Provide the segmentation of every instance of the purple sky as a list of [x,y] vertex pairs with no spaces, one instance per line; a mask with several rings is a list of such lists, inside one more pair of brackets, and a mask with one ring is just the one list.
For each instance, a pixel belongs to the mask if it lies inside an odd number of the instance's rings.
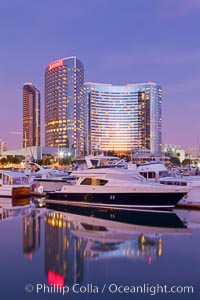
[[1,105],[0,114],[0,138],[8,141],[9,148],[17,148],[22,146],[22,135],[12,135],[12,131],[22,132],[22,88],[24,82],[32,82],[41,92],[43,107],[44,83],[44,69],[51,62],[60,58],[75,55],[83,62],[85,69],[85,81],[119,84],[153,81],[161,85],[163,89],[163,142],[184,146],[200,147],[200,40],[199,36],[200,20],[200,0],[56,0],[1,0],[0,5],[0,101]]

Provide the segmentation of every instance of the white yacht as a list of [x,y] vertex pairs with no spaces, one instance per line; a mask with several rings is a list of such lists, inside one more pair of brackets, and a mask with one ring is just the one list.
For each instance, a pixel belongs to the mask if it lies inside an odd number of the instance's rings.
[[58,170],[53,167],[51,168],[44,168],[38,164],[34,162],[28,162],[26,166],[28,167],[25,171],[24,169],[24,174],[28,176],[30,181],[30,185],[32,194],[40,194],[45,193],[50,191],[54,191],[58,189],[61,189],[63,185],[67,183],[69,177],[69,182],[73,181],[73,180],[72,176],[69,176],[69,171],[62,170]]
[[177,172],[170,173],[167,168],[162,162],[158,161],[148,162],[138,166],[132,163],[127,163],[123,160],[117,157],[112,157],[106,156],[102,154],[97,156],[89,156],[85,157],[86,163],[86,168],[88,169],[95,168],[122,167],[132,171],[138,170],[139,174],[146,178],[149,181],[167,185],[182,186],[186,186],[190,187],[190,191],[181,199],[180,203],[192,203],[190,202],[196,203],[200,202],[200,176],[183,176]]
[[190,186],[191,188],[191,190],[181,199],[180,203],[200,203],[200,176],[185,176],[180,178],[174,177],[170,177],[160,178],[159,182],[162,184],[172,185],[176,186],[181,185]]
[[77,180],[75,184],[71,185],[63,185],[62,190],[47,193],[47,199],[54,199],[76,204],[77,205],[81,205],[120,208],[158,208],[162,207],[163,208],[174,207],[178,202],[182,198],[189,192],[190,188],[187,186],[181,186],[165,185],[153,182],[149,182],[136,171],[117,168],[102,168],[98,169],[95,169],[71,172],[71,174],[77,176]]
[[30,195],[30,185],[29,180],[27,176],[20,172],[1,170],[0,171],[0,197],[4,197],[21,198],[26,197]]
[[161,184],[179,186],[189,186],[192,188],[191,189],[188,194],[187,194],[181,199],[180,203],[200,202],[200,176],[181,176],[181,174],[174,173],[170,175],[167,168],[160,162],[153,162],[151,163],[147,163],[140,166],[139,165],[137,169],[140,173],[140,174],[146,178],[151,181],[155,181],[161,183]]
[[24,174],[30,177],[34,177],[40,179],[38,178],[43,178],[58,177],[67,176],[68,174],[68,172],[66,171],[58,170],[53,167],[51,168],[44,168],[38,164],[34,162],[28,162],[26,165],[26,169],[24,170]]

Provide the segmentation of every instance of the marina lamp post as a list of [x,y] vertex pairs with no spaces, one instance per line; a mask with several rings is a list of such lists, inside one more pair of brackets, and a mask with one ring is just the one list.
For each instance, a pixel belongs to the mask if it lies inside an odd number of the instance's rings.
[[72,154],[70,153],[72,152],[68,152],[67,154],[68,158],[70,158]]
[[59,150],[58,153],[58,167],[60,165],[60,161],[64,156],[64,151],[63,150]]

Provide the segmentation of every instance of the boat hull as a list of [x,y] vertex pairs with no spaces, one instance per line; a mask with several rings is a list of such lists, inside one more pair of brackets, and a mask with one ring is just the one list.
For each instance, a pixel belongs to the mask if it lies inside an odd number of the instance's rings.
[[47,198],[49,199],[65,201],[79,205],[97,206],[114,207],[122,207],[129,208],[133,207],[160,208],[164,208],[173,207],[184,197],[185,193],[182,192],[178,193],[120,193],[116,194],[112,193],[71,193],[56,192],[52,193],[47,193]]
[[14,199],[25,198],[30,195],[30,187],[13,187],[12,192],[12,196]]
[[1,187],[0,190],[0,197],[3,197],[16,199],[27,198],[30,194],[30,187],[10,187],[12,188],[4,187],[6,188]]

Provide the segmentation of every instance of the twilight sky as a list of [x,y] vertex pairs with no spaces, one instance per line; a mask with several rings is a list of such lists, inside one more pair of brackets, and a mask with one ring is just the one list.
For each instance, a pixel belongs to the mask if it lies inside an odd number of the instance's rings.
[[10,134],[14,131],[22,132],[22,90],[24,82],[31,82],[41,91],[42,103],[42,115],[44,103],[44,69],[51,62],[61,58],[74,55],[78,57],[83,63],[85,68],[85,81],[119,84],[134,83],[153,81],[162,86],[163,92],[163,142],[173,144],[190,147],[200,147],[200,24],[200,0],[59,0],[0,0],[0,105],[0,139],[7,140],[10,149],[22,147],[22,135]]

